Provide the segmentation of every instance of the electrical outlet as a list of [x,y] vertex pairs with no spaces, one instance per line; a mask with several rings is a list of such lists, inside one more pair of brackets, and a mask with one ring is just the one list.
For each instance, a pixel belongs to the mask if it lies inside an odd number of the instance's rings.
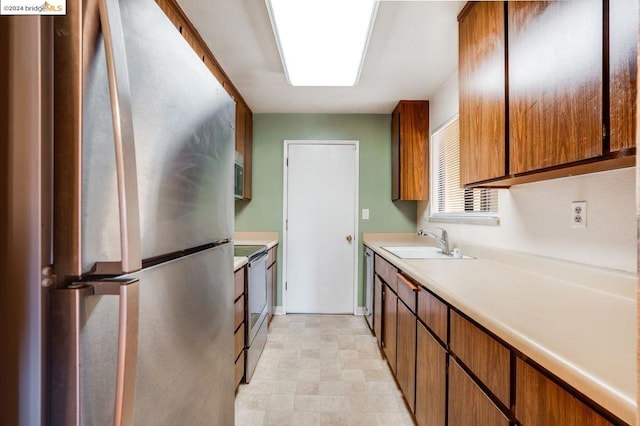
[[571,223],[573,228],[586,228],[587,224],[587,201],[577,201],[572,203],[571,208]]
[[365,220],[369,220],[369,209],[362,209],[362,219]]

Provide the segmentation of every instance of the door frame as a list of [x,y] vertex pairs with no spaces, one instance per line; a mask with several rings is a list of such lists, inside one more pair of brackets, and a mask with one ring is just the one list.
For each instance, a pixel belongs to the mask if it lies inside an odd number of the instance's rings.
[[286,296],[287,268],[288,238],[287,222],[288,182],[288,150],[290,145],[351,145],[355,147],[355,183],[354,194],[355,200],[353,245],[352,246],[354,260],[353,271],[354,275],[353,290],[353,314],[358,315],[358,284],[359,280],[358,269],[359,223],[359,140],[337,140],[319,139],[317,140],[283,140],[284,147],[283,152],[283,206],[282,223],[283,237],[282,283],[282,314],[286,314],[287,300]]

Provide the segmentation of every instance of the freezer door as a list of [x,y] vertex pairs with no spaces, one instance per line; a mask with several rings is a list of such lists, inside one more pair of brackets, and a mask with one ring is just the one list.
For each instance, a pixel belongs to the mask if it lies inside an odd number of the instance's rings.
[[[234,425],[233,269],[231,244],[226,244],[122,277],[138,279],[138,336],[133,417],[135,425]],[[116,388],[120,300],[115,296],[79,296],[74,308],[72,288],[53,291],[53,321],[57,326],[51,339],[52,349],[51,424],[113,425]]]
[[[120,3],[129,79],[139,197],[142,259],[147,259],[229,238],[233,235],[233,180],[235,105],[233,101],[153,0],[127,0]],[[100,38],[95,45],[84,80],[82,142],[82,270],[87,273],[97,261],[121,261],[113,128],[104,44]]]

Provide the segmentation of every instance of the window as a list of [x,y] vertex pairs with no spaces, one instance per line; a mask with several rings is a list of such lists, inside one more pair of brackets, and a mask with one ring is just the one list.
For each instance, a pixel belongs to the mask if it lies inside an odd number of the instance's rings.
[[437,130],[431,137],[430,147],[431,151],[431,168],[432,172],[431,181],[431,221],[494,224],[498,224],[498,189],[463,189],[460,185],[459,121],[457,116]]

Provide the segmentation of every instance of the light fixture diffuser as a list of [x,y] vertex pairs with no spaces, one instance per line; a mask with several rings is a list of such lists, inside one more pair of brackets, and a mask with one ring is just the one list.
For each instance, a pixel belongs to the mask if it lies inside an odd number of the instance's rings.
[[287,79],[292,86],[354,86],[358,81],[378,7],[378,1],[374,0],[266,0],[267,7]]

